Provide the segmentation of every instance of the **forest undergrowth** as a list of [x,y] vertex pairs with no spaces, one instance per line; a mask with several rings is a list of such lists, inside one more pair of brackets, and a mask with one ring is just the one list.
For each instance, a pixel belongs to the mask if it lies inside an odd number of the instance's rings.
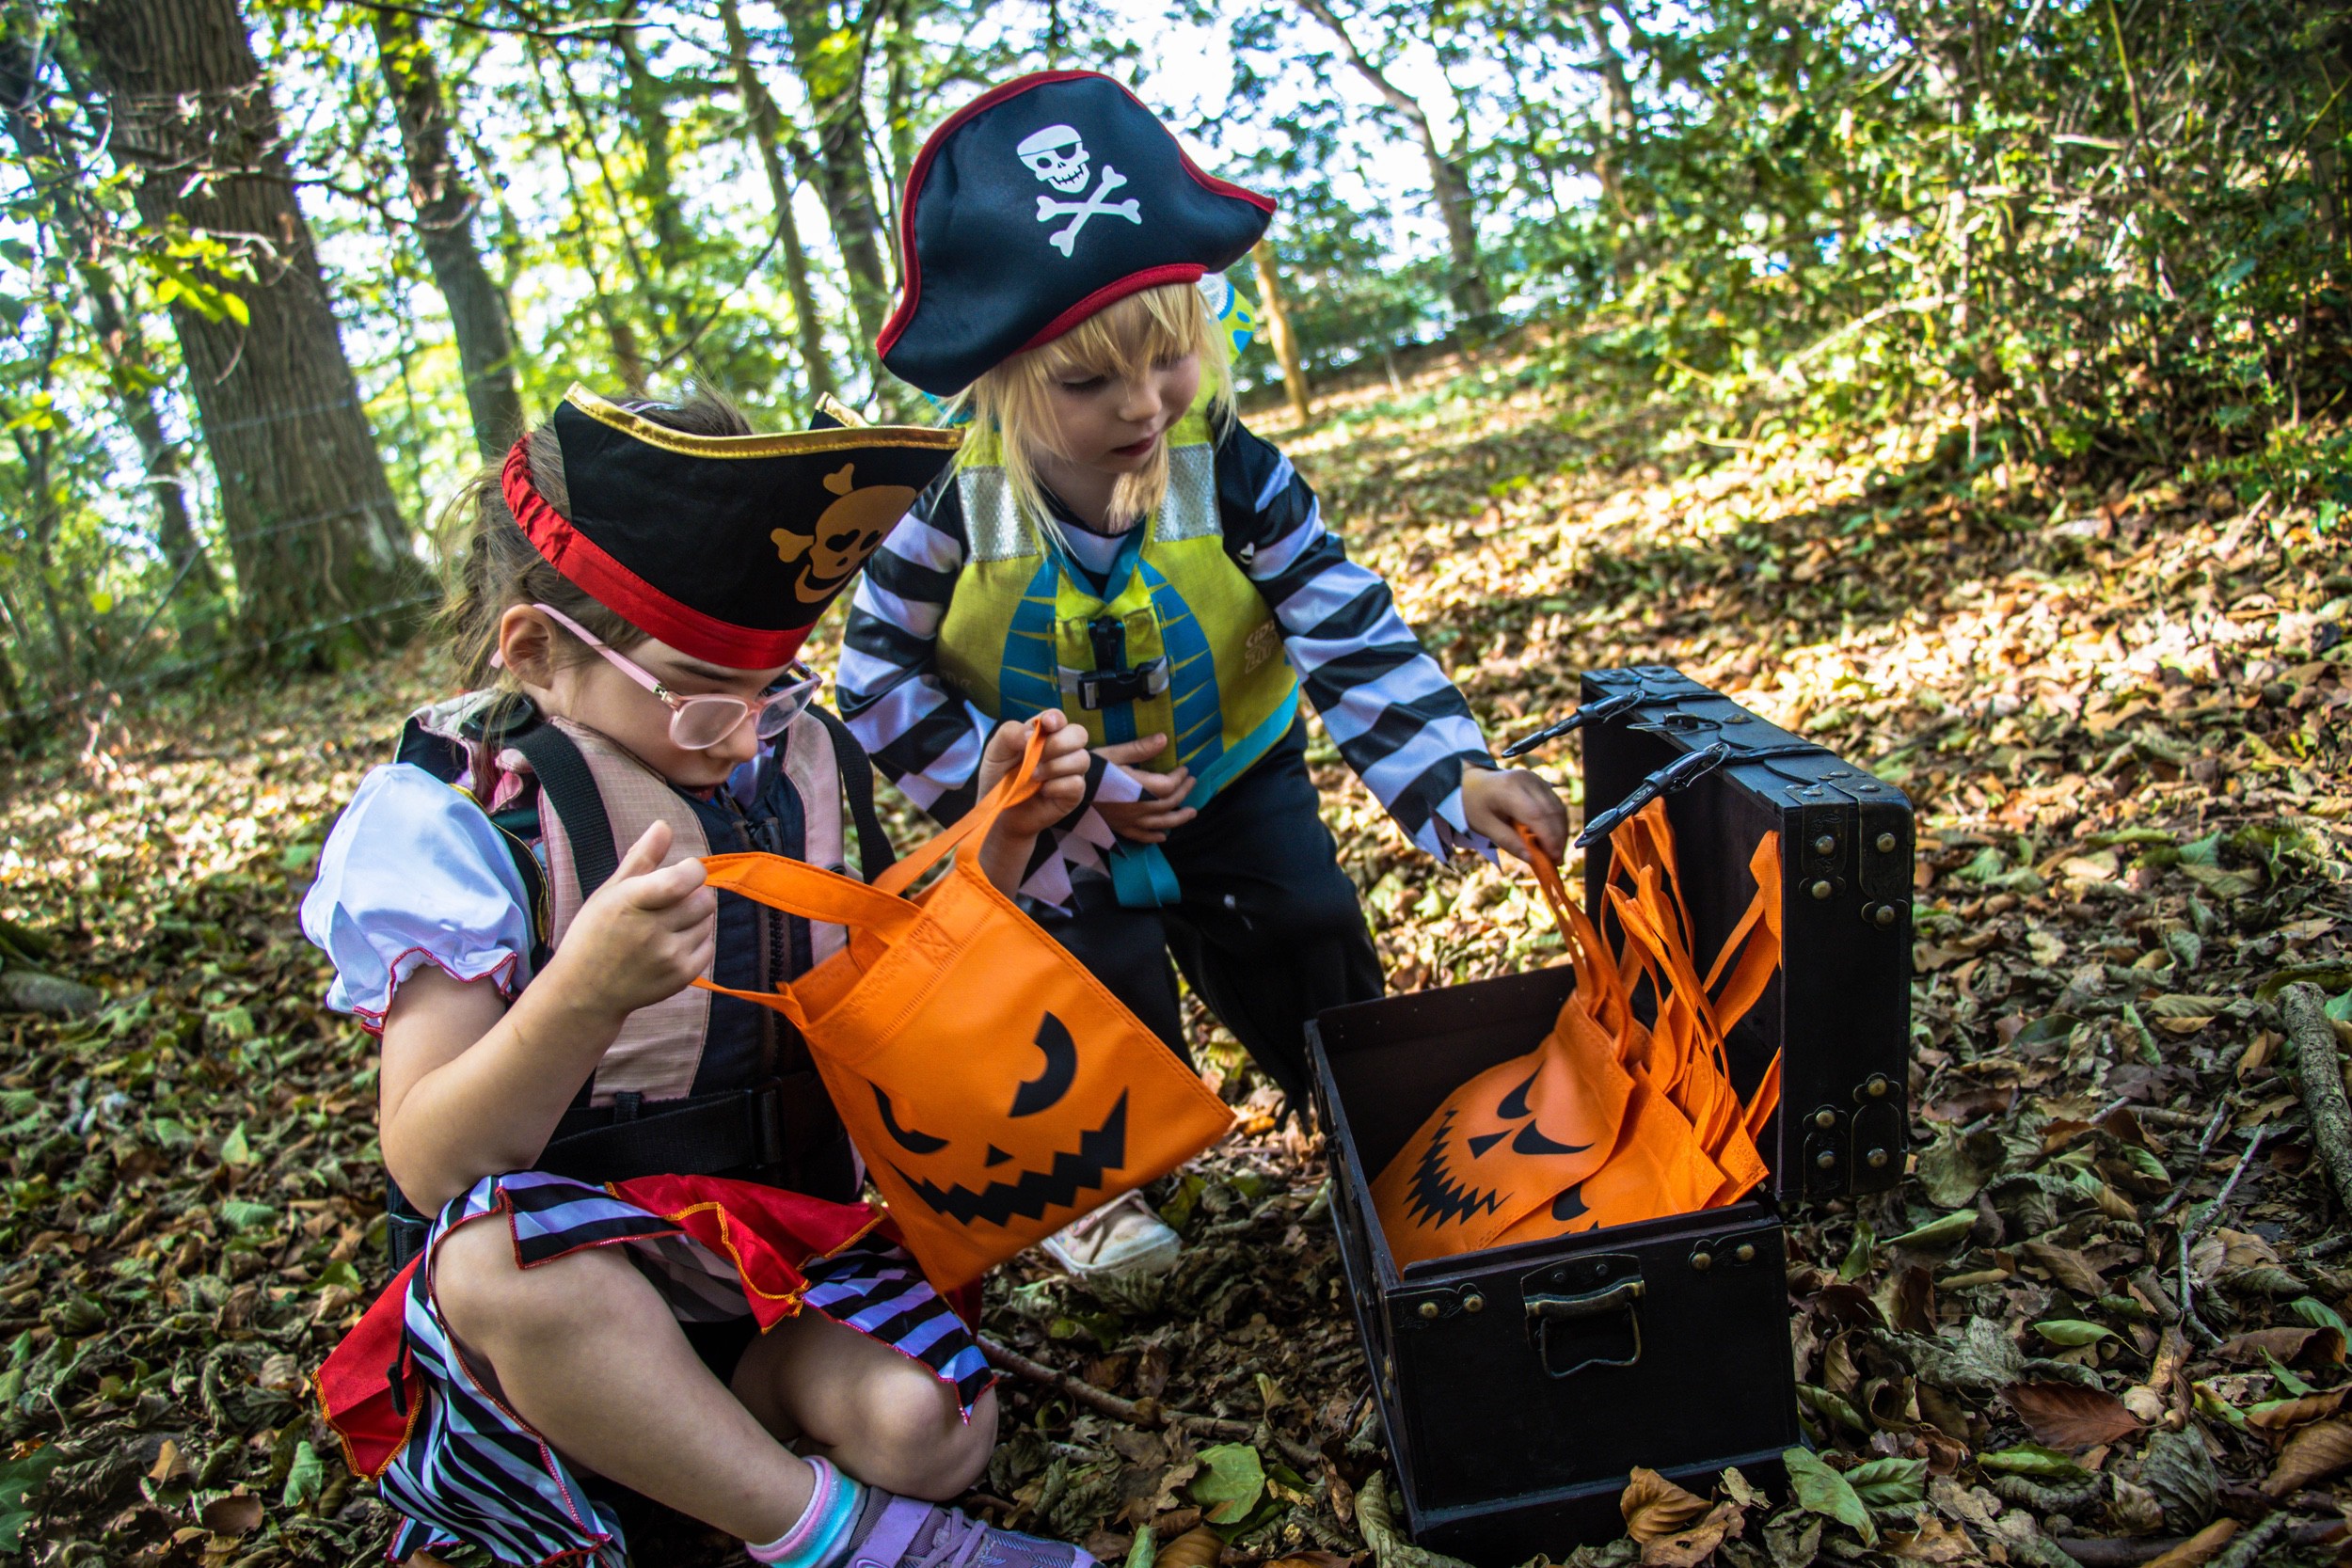
[[[2091,487],[1966,457],[1931,426],[1833,436],[1699,437],[1684,408],[1549,384],[1530,364],[1449,361],[1328,402],[1307,432],[1260,422],[1300,463],[1356,554],[1378,569],[1502,744],[1566,711],[1583,668],[1667,661],[1905,787],[1920,808],[1912,1177],[1893,1195],[1790,1215],[1789,1317],[1805,1420],[1821,1451],[1790,1494],[1726,1476],[1706,1498],[1642,1481],[1627,1494],[1628,1538],[1553,1558],[1591,1565],[1867,1561],[2225,1564],[2331,1560],[2346,1514],[2352,1238],[2306,1132],[2275,1003],[2289,980],[2352,993],[2344,631],[2352,554],[2303,510],[2155,472]],[[369,1039],[318,1006],[327,974],[294,918],[327,824],[433,676],[417,654],[325,679],[164,695],[87,713],[65,741],[0,773],[0,913],[56,937],[53,965],[107,992],[103,1010],[72,1022],[0,1016],[0,1536],[38,1562],[246,1565],[374,1561],[387,1522],[304,1399],[304,1377],[384,1278]],[[1166,1279],[1114,1290],[1018,1266],[991,1282],[984,1332],[1009,1354],[1003,1444],[971,1507],[1133,1563],[1204,1521],[1222,1534],[1225,1563],[1434,1568],[1396,1535],[1384,1452],[1328,1228],[1323,1152],[1198,1013],[1211,1074],[1245,1115],[1242,1132],[1153,1191],[1188,1245]],[[1441,871],[1414,856],[1327,747],[1317,748],[1328,814],[1398,991],[1480,978],[1557,959],[1532,887],[1483,863]],[[718,1562],[726,1544],[675,1520],[641,1521],[638,1561]],[[1576,800],[1573,746],[1542,760]]]

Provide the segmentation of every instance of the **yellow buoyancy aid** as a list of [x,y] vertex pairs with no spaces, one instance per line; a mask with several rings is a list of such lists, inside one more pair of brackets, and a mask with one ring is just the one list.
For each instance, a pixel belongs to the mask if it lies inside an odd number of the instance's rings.
[[[966,556],[937,638],[941,674],[992,719],[1019,720],[1057,705],[1100,746],[1157,733],[1172,737],[1150,768],[1188,767],[1197,780],[1187,803],[1198,807],[1259,759],[1290,727],[1297,712],[1298,685],[1283,652],[1281,631],[1259,589],[1226,551],[1217,503],[1206,392],[1169,432],[1169,483],[1162,507],[1127,534],[1117,559],[1098,581],[1014,503],[993,432],[970,436],[955,479],[966,531]],[[1124,845],[1112,866],[1124,904],[1167,903],[1175,892],[1163,857]]]

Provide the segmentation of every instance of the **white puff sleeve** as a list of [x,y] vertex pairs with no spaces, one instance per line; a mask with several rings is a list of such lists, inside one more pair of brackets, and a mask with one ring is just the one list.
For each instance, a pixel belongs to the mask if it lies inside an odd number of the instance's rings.
[[321,854],[317,878],[300,906],[303,933],[332,958],[337,974],[326,999],[329,1008],[356,1015],[370,1031],[378,1031],[399,984],[426,962],[465,983],[489,976],[509,998],[525,983],[533,936],[528,892],[506,838],[471,798],[414,765],[397,764],[373,768],[330,832]]

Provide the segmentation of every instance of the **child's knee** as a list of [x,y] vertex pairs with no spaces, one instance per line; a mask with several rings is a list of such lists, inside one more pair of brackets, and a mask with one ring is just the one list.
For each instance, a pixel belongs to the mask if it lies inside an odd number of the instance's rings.
[[912,1363],[879,1381],[865,1404],[862,1437],[855,1445],[865,1479],[892,1492],[932,1500],[950,1499],[970,1487],[983,1472],[994,1445],[997,1410],[993,1393],[981,1397],[968,1422],[961,1418],[954,1388]]
[[444,1321],[463,1343],[486,1353],[492,1345],[550,1333],[564,1333],[598,1315],[607,1291],[597,1288],[616,1264],[624,1274],[633,1274],[624,1259],[603,1256],[608,1249],[589,1249],[527,1271],[518,1264],[510,1230],[493,1215],[464,1226],[444,1237],[433,1255],[432,1291]]

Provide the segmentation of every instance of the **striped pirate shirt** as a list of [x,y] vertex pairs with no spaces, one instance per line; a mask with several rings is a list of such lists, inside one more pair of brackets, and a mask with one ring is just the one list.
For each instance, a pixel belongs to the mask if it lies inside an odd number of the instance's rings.
[[[1347,557],[1340,538],[1325,527],[1314,493],[1282,452],[1234,420],[1216,440],[1213,465],[1225,548],[1266,599],[1309,700],[1346,761],[1420,848],[1442,857],[1460,846],[1492,853],[1486,839],[1468,828],[1460,788],[1466,767],[1492,765],[1488,748],[1466,701],[1402,620],[1385,579]],[[918,805],[944,823],[960,817],[975,801],[977,763],[993,722],[940,677],[935,641],[966,552],[964,521],[952,472],[922,499],[870,558],[855,593],[836,676],[841,713],[881,768]],[[1112,838],[1090,809],[1078,816],[1061,841],[1062,853],[1074,864],[1094,864]],[[1055,903],[1067,879],[1048,867],[1022,889]],[[1136,798],[1133,784],[1113,779],[1089,798],[1105,801]]]

